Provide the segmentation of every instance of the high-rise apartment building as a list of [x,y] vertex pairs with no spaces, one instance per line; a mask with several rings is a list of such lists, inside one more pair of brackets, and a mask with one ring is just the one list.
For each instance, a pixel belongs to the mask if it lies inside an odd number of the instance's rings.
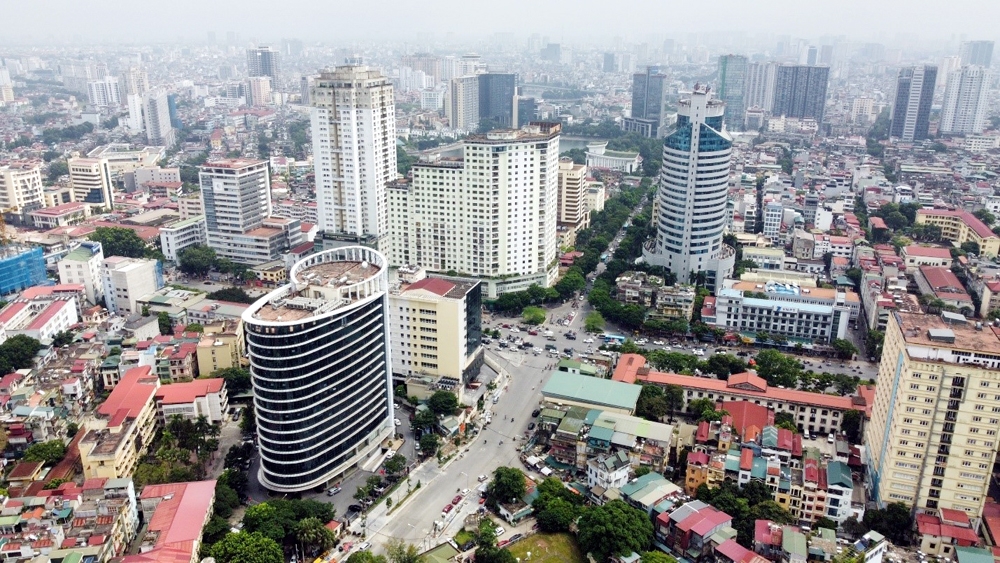
[[651,120],[655,122],[657,128],[662,124],[664,99],[666,91],[666,85],[667,75],[660,73],[660,66],[648,66],[645,72],[633,74],[632,89],[632,102],[631,117],[635,118]]
[[147,141],[152,145],[172,147],[175,141],[175,131],[171,124],[170,117],[170,108],[167,92],[160,90],[151,90],[144,95],[142,106],[143,120]]
[[466,138],[463,144],[463,161],[443,160],[416,163],[411,170],[412,182],[396,182],[389,188],[390,230],[392,234],[390,261],[393,265],[410,264],[434,271],[459,271],[477,277],[488,278],[486,287],[489,298],[494,298],[500,293],[525,289],[533,283],[546,287],[556,281],[558,267],[557,252],[557,209],[559,141],[560,125],[551,123],[533,123],[521,130],[499,130]]
[[312,113],[311,122],[319,227],[328,243],[336,244],[337,240],[361,243],[379,248],[386,243],[388,228],[385,185],[397,177],[396,142],[393,88],[391,82],[378,71],[362,66],[341,66],[333,70],[324,70],[315,81],[311,93]]
[[401,64],[402,66],[411,68],[416,71],[423,71],[427,76],[432,77],[435,84],[439,82],[442,78],[442,65],[440,57],[427,53],[417,53],[415,54],[402,57]]
[[0,165],[0,213],[11,213],[24,215],[45,206],[44,195],[44,190],[42,182],[40,161],[14,161]]
[[744,96],[745,108],[759,108],[769,112],[773,109],[775,81],[777,64],[772,62],[764,63],[749,63],[747,70],[747,84]]
[[727,128],[737,130],[743,130],[746,106],[745,99],[748,70],[748,61],[746,57],[741,55],[721,55],[718,62],[718,98],[725,103],[726,108],[724,122]]
[[246,310],[242,317],[253,384],[261,463],[257,479],[269,490],[284,492],[305,491],[329,484],[379,452],[383,441],[394,434],[390,342],[387,319],[388,265],[383,255],[367,247],[350,246],[327,250],[305,258],[290,268],[289,284],[275,290]]
[[120,105],[122,100],[122,96],[119,83],[117,78],[112,76],[107,76],[101,79],[87,82],[88,101],[92,105],[100,107],[115,106]]
[[834,48],[833,45],[823,45],[820,47],[820,51],[818,60],[818,64],[823,65],[832,65],[833,61],[833,52]]
[[991,76],[989,70],[981,66],[963,66],[962,68],[952,71],[948,78],[943,101],[939,132],[955,134],[979,134],[984,130],[989,85]]
[[271,217],[272,207],[270,192],[270,175],[267,161],[247,159],[230,159],[206,163],[201,166],[199,173],[201,198],[204,209],[207,244],[216,251],[217,255],[238,263],[255,265],[278,259],[282,253],[302,242],[301,224],[299,220]]
[[978,40],[965,42],[961,45],[960,54],[961,65],[975,65],[990,68],[994,46],[994,41]]
[[898,76],[891,118],[890,136],[898,138],[906,142],[926,139],[928,135],[929,119],[937,77],[937,67],[929,65],[906,67],[900,69]]
[[270,77],[274,86],[279,88],[280,84],[280,52],[272,47],[266,46],[261,46],[247,50],[247,59],[248,77],[265,76]]
[[998,447],[997,429],[1000,424],[1000,360],[996,353],[1000,346],[1000,338],[993,328],[968,321],[960,315],[944,312],[940,316],[897,312],[889,316],[878,375],[870,421],[865,424],[865,443],[867,447],[869,498],[881,505],[900,501],[920,513],[950,509],[964,512],[975,521],[980,518],[991,482],[992,470]]
[[111,208],[113,204],[112,183],[109,163],[106,158],[90,158],[74,157],[68,159],[67,163],[69,171],[70,181],[74,201],[81,202],[98,207]]
[[63,257],[57,264],[60,284],[78,284],[83,286],[87,300],[91,304],[99,304],[104,297],[104,283],[102,273],[102,266],[104,262],[103,249],[101,243],[94,241],[82,241],[78,246]]
[[145,69],[138,67],[131,67],[120,75],[119,80],[120,93],[123,98],[128,95],[143,95],[149,88],[148,74]]
[[271,78],[264,76],[250,77],[247,81],[247,103],[251,106],[263,106],[271,104]]
[[560,246],[574,246],[577,231],[588,227],[590,223],[590,215],[587,203],[588,186],[587,179],[588,170],[585,164],[575,164],[571,158],[565,157],[559,159],[559,185],[557,203],[558,228],[560,239]]
[[824,66],[792,65],[778,65],[775,75],[774,101],[772,111],[772,115],[801,119],[813,119],[818,123],[822,122],[824,114],[829,75],[829,67]]
[[480,112],[479,106],[480,100],[479,89],[480,83],[477,75],[468,75],[454,78],[449,81],[445,104],[445,114],[448,119],[450,128],[461,131],[475,131],[478,127]]
[[478,75],[478,92],[479,96],[478,109],[478,117],[480,121],[487,120],[491,123],[495,123],[497,127],[509,128],[516,127],[517,113],[516,97],[517,91],[517,75],[510,73],[484,73]]
[[954,70],[960,69],[962,65],[960,56],[950,56],[943,58],[939,67],[936,86],[939,88],[944,88],[948,78]]
[[723,130],[724,103],[710,98],[707,86],[697,86],[689,98],[679,101],[676,129],[664,141],[662,170],[658,192],[657,236],[652,244],[644,247],[643,253],[648,263],[669,268],[681,282],[687,282],[699,275],[704,275],[706,283],[710,288],[732,273],[735,263],[735,250],[722,242],[725,225],[732,144],[730,136]]
[[535,98],[518,97],[517,102],[517,121],[516,128],[521,128],[527,125],[531,122],[537,120],[537,114],[538,104]]

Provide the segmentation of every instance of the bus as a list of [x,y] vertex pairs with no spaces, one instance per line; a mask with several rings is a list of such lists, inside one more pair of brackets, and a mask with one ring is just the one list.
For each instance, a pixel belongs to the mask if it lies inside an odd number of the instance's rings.
[[606,344],[611,344],[620,345],[624,343],[627,337],[621,335],[609,334],[603,334],[603,338]]

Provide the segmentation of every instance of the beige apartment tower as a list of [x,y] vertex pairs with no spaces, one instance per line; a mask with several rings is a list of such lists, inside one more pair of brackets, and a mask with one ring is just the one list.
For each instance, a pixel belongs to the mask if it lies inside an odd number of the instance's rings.
[[969,321],[960,315],[944,312],[941,316],[898,312],[889,317],[870,422],[865,427],[870,498],[882,505],[899,501],[919,512],[936,513],[941,509],[961,510],[977,523],[986,499],[998,443],[997,431],[1000,426],[1000,328]]

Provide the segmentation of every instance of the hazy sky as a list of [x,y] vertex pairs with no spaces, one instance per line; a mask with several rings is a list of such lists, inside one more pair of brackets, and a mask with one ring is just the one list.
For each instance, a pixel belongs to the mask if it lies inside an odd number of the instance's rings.
[[334,42],[367,38],[412,40],[418,32],[453,33],[460,37],[488,35],[493,32],[540,33],[554,40],[604,39],[618,34],[632,41],[646,40],[659,35],[681,37],[683,33],[740,30],[751,36],[760,33],[780,33],[808,39],[822,35],[844,35],[850,38],[891,40],[904,33],[928,39],[972,38],[993,39],[1000,16],[1000,2],[993,0],[950,0],[939,2],[927,0],[712,0],[708,1],[646,0],[621,1],[599,0],[506,0],[502,1],[450,0],[163,0],[134,3],[116,0],[3,0],[0,38],[41,40],[80,37],[87,40],[114,38],[137,41],[185,38],[204,40],[206,31],[215,31],[220,43],[231,29],[245,41],[252,37],[267,40],[288,37]]

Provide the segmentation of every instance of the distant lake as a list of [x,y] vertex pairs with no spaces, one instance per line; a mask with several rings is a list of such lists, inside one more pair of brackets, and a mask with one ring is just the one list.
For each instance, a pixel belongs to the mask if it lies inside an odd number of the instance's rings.
[[[560,153],[566,152],[572,149],[581,149],[585,150],[588,143],[599,141],[605,141],[606,139],[582,137],[576,137],[569,136],[560,138]],[[461,149],[457,147],[440,153],[442,157],[461,157]]]

